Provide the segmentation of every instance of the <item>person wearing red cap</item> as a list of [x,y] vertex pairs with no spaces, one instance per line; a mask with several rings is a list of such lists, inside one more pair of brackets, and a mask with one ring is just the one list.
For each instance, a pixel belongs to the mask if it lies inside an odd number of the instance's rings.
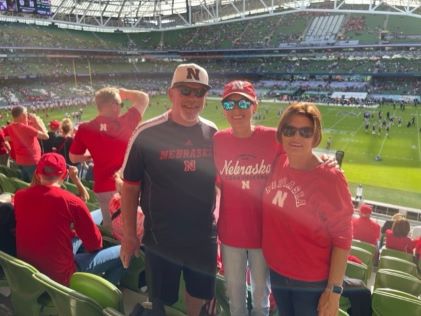
[[180,276],[182,271],[186,286],[185,296],[188,315],[198,315],[206,301],[214,298],[216,270],[216,234],[214,213],[215,203],[215,171],[212,150],[212,138],[216,130],[215,124],[199,116],[204,107],[207,93],[210,87],[208,75],[205,69],[195,64],[181,64],[175,69],[171,85],[168,90],[168,96],[172,104],[169,111],[140,125],[130,140],[123,166],[122,210],[124,229],[121,254],[123,265],[127,267],[132,256],[139,250],[140,242],[136,235],[137,211],[140,195],[140,205],[145,215],[143,243],[145,250],[148,278],[150,282],[150,295],[154,316],[165,315],[164,305],[173,305],[178,299]]
[[352,218],[353,232],[353,239],[360,240],[377,246],[380,236],[380,225],[374,220],[370,218],[372,211],[372,206],[367,204],[362,204],[360,208],[360,214],[358,218]]
[[262,211],[263,217],[263,228],[262,247],[265,259],[270,269],[271,288],[278,307],[279,314],[285,316],[318,315],[337,315],[347,261],[352,239],[352,222],[353,207],[350,193],[346,179],[341,171],[324,163],[313,153],[313,149],[319,145],[322,138],[321,113],[314,104],[299,102],[290,105],[283,111],[277,130],[277,139],[287,153],[278,156],[272,165],[271,173],[263,191]]
[[256,126],[252,124],[253,115],[257,111],[258,103],[256,92],[252,84],[247,81],[235,80],[225,84],[222,99],[222,106],[224,110],[224,115],[231,127],[218,132],[214,136],[214,157],[217,170],[217,187],[221,190],[218,226],[218,235],[221,242],[221,249],[225,283],[230,305],[230,312],[232,316],[242,316],[247,315],[246,297],[246,269],[250,266],[253,309],[253,315],[264,316],[269,314],[269,298],[270,290],[269,271],[262,253],[262,225],[261,198],[264,186],[271,171],[271,164],[276,155],[283,152],[282,147],[276,143],[276,129],[262,126]]
[[[94,166],[93,174],[94,182],[93,190],[95,193],[100,206],[103,218],[103,226],[107,229],[112,230],[110,213],[109,208],[109,202],[116,192],[114,175],[121,167],[129,139],[136,127],[139,123],[149,103],[149,98],[147,94],[141,91],[135,90],[130,90],[122,88],[106,87],[97,91],[95,95],[95,101],[99,115],[91,121],[80,124],[70,148],[69,158],[74,163],[93,160]],[[127,112],[122,115],[120,115],[124,99],[130,101],[132,105]]]
[[36,165],[41,157],[41,148],[38,139],[45,140],[49,137],[45,126],[41,118],[33,114],[28,114],[26,108],[22,106],[15,106],[11,111],[13,122],[5,127],[4,132],[5,132],[6,140],[12,140],[13,145],[15,160],[22,173],[23,181],[30,182]]
[[[102,249],[102,237],[91,216],[85,203],[78,197],[60,187],[67,174],[67,170],[64,157],[56,153],[47,153],[42,156],[36,168],[35,175],[38,184],[32,185],[28,188],[17,191],[14,198],[14,202],[16,221],[16,241],[17,257],[33,265],[43,273],[60,283],[68,285],[72,274],[76,271],[89,272],[102,275],[114,284],[118,283],[123,272],[123,268],[119,259],[120,246]],[[74,254],[72,245],[75,234],[82,242],[86,252]]]

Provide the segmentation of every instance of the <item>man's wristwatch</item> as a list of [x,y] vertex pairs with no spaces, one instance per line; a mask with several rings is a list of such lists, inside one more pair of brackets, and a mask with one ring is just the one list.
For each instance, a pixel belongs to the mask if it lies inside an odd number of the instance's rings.
[[339,295],[343,293],[343,287],[341,285],[331,284],[332,285],[327,285],[326,290],[336,294],[340,294]]

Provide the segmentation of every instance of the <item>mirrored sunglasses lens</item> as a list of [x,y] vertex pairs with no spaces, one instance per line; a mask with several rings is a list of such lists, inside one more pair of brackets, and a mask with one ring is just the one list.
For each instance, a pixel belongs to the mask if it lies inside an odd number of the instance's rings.
[[242,99],[243,100],[238,101],[238,103],[237,103],[239,108],[242,109],[248,109],[251,105],[251,101]]
[[222,105],[225,110],[232,110],[234,108],[235,102],[233,101],[224,101],[223,100]]

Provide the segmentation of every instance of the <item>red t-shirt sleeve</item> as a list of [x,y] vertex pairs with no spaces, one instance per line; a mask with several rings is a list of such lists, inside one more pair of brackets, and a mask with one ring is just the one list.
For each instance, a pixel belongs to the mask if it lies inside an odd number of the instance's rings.
[[139,123],[141,119],[141,115],[139,111],[134,107],[130,107],[127,112],[120,116],[121,124],[122,122],[123,126],[127,126],[130,129],[134,129]]
[[73,214],[74,228],[76,232],[78,237],[82,240],[84,248],[89,252],[91,252],[102,248],[102,237],[100,232],[93,220],[86,205],[80,200],[80,202],[75,200],[72,204],[70,208]]
[[323,216],[327,222],[327,228],[332,241],[333,246],[344,249],[350,249],[352,241],[352,223],[353,207],[351,197],[346,180],[342,172],[336,170],[332,170],[329,176],[331,177],[331,181],[329,181],[329,189],[331,193],[329,193],[329,199],[326,199],[320,206],[320,210],[323,214]]

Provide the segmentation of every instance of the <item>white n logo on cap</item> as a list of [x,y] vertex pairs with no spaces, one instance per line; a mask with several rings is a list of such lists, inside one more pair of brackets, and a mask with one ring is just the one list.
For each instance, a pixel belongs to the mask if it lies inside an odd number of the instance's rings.
[[200,81],[200,76],[199,78],[200,70],[201,69],[187,68],[187,79],[193,79],[193,78],[198,81]]
[[233,85],[234,89],[238,90],[242,90],[244,85],[242,81],[234,81],[232,85]]

